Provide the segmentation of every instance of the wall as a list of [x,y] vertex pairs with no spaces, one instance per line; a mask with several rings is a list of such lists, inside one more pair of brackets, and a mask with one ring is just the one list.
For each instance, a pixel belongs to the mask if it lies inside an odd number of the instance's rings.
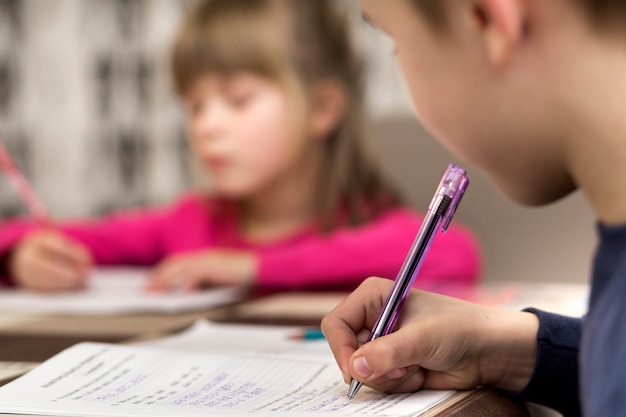
[[[170,43],[185,2],[176,0],[0,0],[0,137],[23,168],[42,199],[55,216],[84,215],[106,212],[112,209],[168,200],[189,184],[189,172],[181,114],[170,86],[167,59]],[[22,206],[4,180],[0,185],[0,217],[24,212]]]
[[[590,264],[596,239],[593,214],[580,193],[576,193],[561,201],[547,207],[535,208],[522,207],[504,199],[478,171],[461,163],[469,171],[471,182],[454,220],[463,222],[475,231],[483,246],[485,258],[485,280],[511,280],[577,282],[586,282],[590,274]],[[410,117],[381,120],[374,125],[374,145],[390,173],[397,181],[415,207],[422,210],[426,209],[435,187],[449,162],[460,162],[445,150]]]

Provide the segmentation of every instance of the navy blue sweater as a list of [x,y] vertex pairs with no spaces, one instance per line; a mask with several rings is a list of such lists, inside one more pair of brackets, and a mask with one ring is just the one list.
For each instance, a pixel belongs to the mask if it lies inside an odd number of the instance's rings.
[[552,407],[568,417],[583,415],[587,417],[626,417],[626,226],[618,227],[598,226],[600,241],[595,257],[592,281],[592,288],[588,312],[583,320],[560,316],[532,309],[526,310],[537,314],[540,320],[537,359],[533,375],[527,387],[519,394],[523,399]]

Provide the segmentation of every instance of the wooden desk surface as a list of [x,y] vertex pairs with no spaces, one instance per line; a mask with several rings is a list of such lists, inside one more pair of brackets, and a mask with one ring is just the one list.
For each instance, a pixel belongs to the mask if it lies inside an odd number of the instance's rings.
[[[310,325],[318,324],[322,317],[344,297],[344,293],[282,293],[248,300],[244,302],[211,310],[183,314],[131,315],[99,317],[64,316],[52,315],[18,316],[0,315],[0,361],[15,361],[40,362],[76,343],[86,340],[117,343],[156,337],[181,330],[199,318],[223,322],[232,322]],[[432,417],[464,417],[487,416],[525,417],[530,415],[525,405],[513,401],[496,390],[484,389],[458,393],[448,400],[429,411],[425,416]],[[0,380],[0,385],[9,382]]]

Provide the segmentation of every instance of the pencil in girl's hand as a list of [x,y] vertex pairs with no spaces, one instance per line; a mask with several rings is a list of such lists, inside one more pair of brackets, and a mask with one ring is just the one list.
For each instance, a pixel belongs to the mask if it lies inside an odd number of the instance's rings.
[[39,223],[43,225],[50,225],[53,223],[45,207],[39,199],[26,179],[20,170],[14,162],[0,139],[0,168],[14,188],[34,219]]

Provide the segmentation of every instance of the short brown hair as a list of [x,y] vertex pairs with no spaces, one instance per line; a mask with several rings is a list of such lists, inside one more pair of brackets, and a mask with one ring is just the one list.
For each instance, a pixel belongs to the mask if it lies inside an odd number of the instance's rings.
[[[597,29],[605,30],[609,28],[623,27],[626,20],[626,1],[622,0],[573,0],[573,3],[582,10],[593,26]],[[440,0],[411,0],[412,5],[425,17],[427,21],[437,28],[441,28],[445,22],[445,3]]]
[[623,0],[574,0],[582,9],[589,18],[594,27],[598,29],[615,29],[619,27],[623,30],[625,21],[626,23],[626,2]]
[[442,27],[445,21],[444,10],[443,3],[439,0],[411,0],[411,4],[425,17],[427,21],[437,28]]
[[317,190],[318,216],[324,230],[331,230],[341,212],[347,216],[342,223],[359,224],[373,218],[385,209],[402,203],[402,197],[382,173],[366,143],[367,133],[364,114],[362,64],[351,43],[347,16],[339,11],[334,0],[205,0],[196,5],[182,23],[174,44],[172,59],[172,66],[174,81],[179,94],[183,95],[199,77],[211,73],[230,75],[240,71],[253,72],[301,90],[305,94],[318,81],[331,80],[341,86],[348,102],[343,116],[324,143],[324,159]]

